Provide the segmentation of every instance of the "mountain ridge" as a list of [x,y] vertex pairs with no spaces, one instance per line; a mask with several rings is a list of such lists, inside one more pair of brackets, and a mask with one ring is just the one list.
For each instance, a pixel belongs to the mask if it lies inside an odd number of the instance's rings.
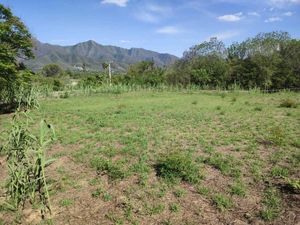
[[87,70],[92,70],[97,71],[102,70],[101,65],[105,62],[112,62],[113,69],[119,71],[125,71],[129,65],[142,61],[147,61],[151,60],[155,62],[156,65],[161,67],[169,65],[176,61],[179,57],[166,53],[161,53],[141,48],[132,48],[128,49],[111,45],[102,45],[92,40],[78,43],[74,45],[63,46],[59,45],[55,45],[47,43],[43,43],[35,39],[33,41],[34,45],[33,52],[36,58],[24,61],[24,62],[31,70],[38,71],[45,65],[55,63],[61,65],[64,69],[79,70],[83,67],[84,63]]

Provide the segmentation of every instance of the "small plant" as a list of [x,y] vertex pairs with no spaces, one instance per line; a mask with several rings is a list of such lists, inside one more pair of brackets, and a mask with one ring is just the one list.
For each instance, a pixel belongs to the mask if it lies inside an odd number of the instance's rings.
[[270,141],[275,145],[280,146],[284,144],[286,135],[284,130],[279,126],[274,126],[276,127],[272,127],[269,132],[269,141]]
[[157,174],[157,175],[162,177],[172,182],[176,181],[176,179],[178,179],[192,183],[196,183],[200,181],[201,178],[199,165],[193,162],[193,157],[189,154],[178,152],[174,152],[176,153],[172,153],[162,156],[156,166]]
[[276,166],[277,167],[272,168],[271,174],[273,177],[277,177],[284,178],[288,176],[288,169]]
[[217,110],[221,110],[221,106],[217,106],[216,109]]
[[106,172],[110,179],[111,178],[113,180],[121,179],[125,178],[127,174],[126,173],[122,167],[123,166],[119,163],[114,163],[109,160],[106,160],[98,157],[91,160],[91,166],[97,170],[97,173],[101,173]]
[[93,192],[92,193],[92,197],[94,198],[98,198],[102,195],[100,194],[104,194],[102,193],[104,192],[102,188],[98,188]]
[[194,105],[197,105],[198,102],[195,100],[196,101],[192,101],[193,106]]
[[233,204],[232,200],[228,197],[225,196],[221,194],[215,194],[217,195],[213,196],[213,201],[217,208],[221,211],[223,211],[232,207],[233,205]]
[[256,111],[262,111],[263,110],[262,107],[258,106],[257,106],[253,109]]
[[246,194],[246,188],[244,184],[241,182],[239,181],[237,182],[232,185],[231,186],[230,193],[233,195],[243,196],[243,198]]
[[111,201],[113,197],[108,193],[104,193],[103,196],[103,200],[106,202]]
[[52,160],[46,161],[45,150],[47,146],[53,139],[55,135],[52,126],[47,123],[44,119],[40,123],[40,132],[39,136],[35,136],[30,132],[28,123],[30,118],[28,114],[24,112],[17,112],[13,118],[12,129],[9,136],[8,143],[6,147],[9,176],[7,184],[7,192],[14,207],[18,209],[20,206],[24,206],[28,199],[32,204],[41,205],[41,212],[43,219],[47,211],[51,214],[51,209],[48,188],[46,181],[45,168],[46,167],[51,164]]
[[183,197],[186,193],[187,192],[183,189],[178,189],[174,191],[174,195],[179,198]]
[[237,97],[232,97],[231,100],[232,103],[235,103],[237,101]]
[[64,199],[59,202],[60,206],[65,207],[66,207],[70,206],[74,204],[74,201],[70,199]]
[[200,186],[198,186],[197,189],[197,193],[198,193],[204,196],[208,196],[210,193],[210,189],[206,187]]
[[292,99],[287,98],[287,99],[282,100],[280,104],[280,107],[289,108],[297,108],[297,104],[298,105],[296,101]]
[[281,203],[278,192],[277,191],[275,188],[269,188],[265,191],[263,201],[264,208],[261,212],[261,218],[267,221],[271,221],[278,217],[278,216],[280,209],[280,203]]
[[218,169],[225,175],[229,175],[233,177],[239,177],[241,173],[240,169],[238,168],[236,160],[232,157],[227,155],[224,155],[220,153],[215,153],[206,160],[206,163]]
[[180,210],[180,206],[178,204],[174,203],[172,204],[171,204],[169,208],[171,212],[175,213],[179,211]]
[[60,98],[64,98],[65,99],[70,97],[70,93],[66,91],[64,93],[60,95]]
[[149,214],[152,215],[158,214],[162,213],[165,209],[165,206],[162,204],[158,204],[151,207],[150,205],[150,207],[146,205],[146,209]]
[[288,177],[287,182],[289,187],[290,186],[293,190],[300,191],[300,179],[289,179]]

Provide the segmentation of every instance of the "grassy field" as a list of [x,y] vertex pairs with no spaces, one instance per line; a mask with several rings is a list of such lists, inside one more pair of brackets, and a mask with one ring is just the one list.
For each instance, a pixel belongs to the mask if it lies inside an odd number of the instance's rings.
[[[36,129],[40,119],[44,118],[55,127],[57,139],[48,151],[48,158],[56,158],[55,162],[46,170],[50,190],[53,213],[53,219],[41,222],[37,209],[28,208],[21,214],[10,211],[4,204],[4,187],[6,175],[5,156],[0,157],[0,224],[12,224],[16,223],[29,224],[210,224],[296,224],[300,222],[300,202],[299,189],[293,188],[300,177],[300,108],[279,107],[286,98],[299,102],[300,93],[283,93],[269,94],[241,92],[170,92],[138,91],[127,93],[69,97],[64,99],[52,98],[42,100],[40,110],[32,110],[32,129]],[[0,144],[6,140],[12,114],[0,115]]]

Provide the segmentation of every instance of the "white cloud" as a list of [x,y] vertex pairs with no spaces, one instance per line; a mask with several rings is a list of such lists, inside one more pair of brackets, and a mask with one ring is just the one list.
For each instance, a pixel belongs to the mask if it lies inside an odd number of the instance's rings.
[[257,12],[249,12],[248,15],[250,16],[254,16],[259,17],[261,15]]
[[283,20],[279,17],[271,17],[265,20],[266,23],[277,22],[281,21]]
[[151,23],[155,23],[159,22],[160,17],[158,16],[145,11],[142,11],[136,14],[136,18],[142,21]]
[[132,41],[126,40],[120,40],[120,43],[125,44],[126,43],[130,43]]
[[288,11],[290,12],[286,12],[282,15],[290,17],[291,16],[293,15],[293,12],[292,12]]
[[243,13],[242,12],[238,12],[240,13],[226,15],[220,16],[216,18],[220,20],[220,21],[231,22],[236,22],[241,20],[242,18]]
[[170,16],[171,14],[172,16],[172,9],[171,7],[163,6],[152,4],[146,4],[148,5],[144,5],[142,9],[141,7],[139,11],[135,14],[136,18],[142,21],[147,22],[153,23],[157,23],[162,19]]
[[224,32],[218,33],[210,36],[210,38],[212,37],[216,37],[220,40],[224,40],[229,39],[233,37],[237,36],[241,33],[238,31],[226,31]]
[[100,3],[105,4],[112,4],[116,5],[120,7],[126,7],[128,2],[130,1],[128,0],[104,0]]
[[180,33],[180,31],[177,27],[171,26],[166,26],[164,27],[163,27],[159,29],[156,31],[157,33],[166,34],[175,34]]
[[281,8],[291,4],[300,4],[300,0],[267,0],[268,3],[273,6],[279,8]]

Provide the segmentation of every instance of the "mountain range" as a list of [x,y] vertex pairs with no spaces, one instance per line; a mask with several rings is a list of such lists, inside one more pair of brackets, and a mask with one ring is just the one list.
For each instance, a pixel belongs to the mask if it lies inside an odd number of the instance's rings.
[[157,66],[163,67],[173,63],[178,59],[176,56],[169,54],[163,54],[139,48],[133,48],[129,49],[113,46],[107,46],[99,44],[92,40],[84,42],[71,46],[62,46],[43,43],[37,40],[34,40],[34,48],[33,50],[35,58],[24,62],[31,70],[38,71],[45,65],[54,63],[59,65],[65,69],[78,70],[82,70],[84,64],[87,70],[94,70],[92,71],[102,70],[102,63],[106,63],[111,62],[113,70],[122,71],[127,69],[129,65],[142,61],[146,61],[153,60]]

